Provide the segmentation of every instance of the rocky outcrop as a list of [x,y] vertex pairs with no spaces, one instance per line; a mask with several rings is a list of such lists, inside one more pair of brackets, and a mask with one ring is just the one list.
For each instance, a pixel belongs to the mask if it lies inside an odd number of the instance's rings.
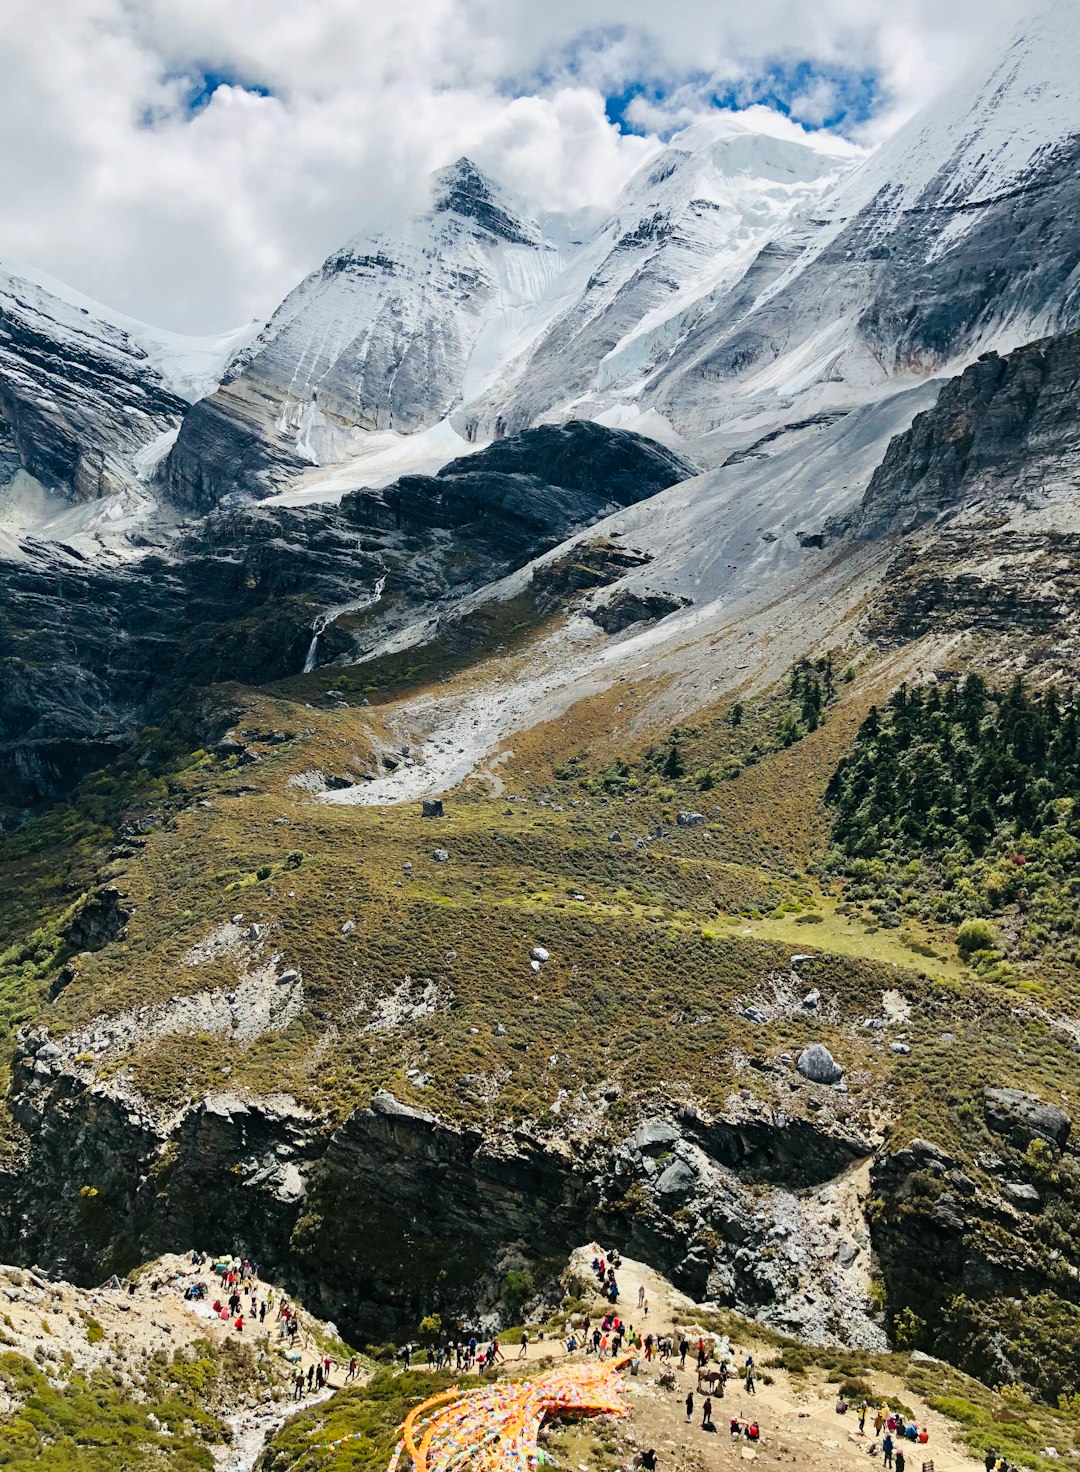
[[98,951],[122,935],[131,913],[121,904],[121,895],[115,887],[108,886],[88,895],[78,906],[62,934],[65,944],[77,952]]
[[944,386],[933,408],[917,416],[909,429],[891,442],[858,507],[842,528],[863,539],[908,531],[976,501],[993,503],[994,497],[1007,497],[1018,503],[1076,483],[1080,436],[1075,410],[1076,383],[1080,374],[1080,331],[1029,344],[1004,357],[989,353]]
[[657,621],[689,605],[690,600],[666,593],[638,592],[632,589],[621,589],[608,600],[588,607],[585,611],[588,617],[609,634],[615,634],[637,623]]
[[[669,1272],[685,1291],[757,1311],[788,1327],[818,1320],[807,1272],[825,1275],[837,1300],[852,1308],[844,1333],[850,1342],[878,1345],[882,1336],[858,1305],[861,1291],[839,1259],[840,1226],[818,1201],[821,1190],[871,1147],[863,1140],[822,1123],[737,1115],[715,1118],[690,1110],[646,1118],[628,1134],[567,1139],[536,1127],[482,1129],[450,1124],[383,1091],[335,1128],[283,1098],[255,1101],[213,1094],[174,1114],[155,1113],[113,1081],[94,1083],[84,1057],[34,1031],[19,1042],[9,1104],[25,1140],[19,1166],[0,1174],[0,1250],[17,1260],[37,1260],[79,1281],[96,1281],[156,1253],[162,1244],[227,1239],[303,1292],[353,1335],[412,1329],[423,1312],[497,1310],[506,1264],[525,1264],[541,1281],[573,1248],[597,1235]],[[815,1239],[814,1268],[802,1250],[811,1236]]]
[[542,426],[493,444],[480,453],[453,461],[433,476],[405,476],[384,489],[352,491],[341,500],[344,516],[363,525],[427,536],[434,530],[469,531],[497,544],[506,561],[516,565],[561,542],[574,531],[619,508],[644,500],[695,473],[693,464],[643,436],[573,419],[566,424]]
[[1036,1096],[1017,1089],[987,1087],[983,1093],[985,1119],[990,1128],[996,1132],[1007,1136],[1019,1148],[1024,1149],[1034,1140],[1041,1140],[1060,1149],[1065,1147],[1071,1131],[1071,1119],[1060,1107],[1048,1103]]
[[[888,1292],[891,1315],[909,1308],[916,1317],[917,1346],[943,1356],[990,1383],[1024,1382],[1048,1387],[1053,1395],[1076,1386],[1075,1365],[1049,1370],[1044,1361],[1063,1325],[1080,1320],[1080,1275],[1059,1250],[1055,1219],[1071,1218],[1070,1182],[1045,1174],[1033,1181],[1031,1159],[1024,1153],[1031,1140],[1067,1140],[1068,1118],[1053,1106],[1015,1089],[986,1089],[987,1122],[995,1132],[997,1150],[979,1153],[973,1166],[964,1167],[943,1148],[922,1138],[875,1158],[870,1183],[878,1205],[871,1216],[873,1243]],[[1012,1332],[1001,1333],[1003,1304]]]

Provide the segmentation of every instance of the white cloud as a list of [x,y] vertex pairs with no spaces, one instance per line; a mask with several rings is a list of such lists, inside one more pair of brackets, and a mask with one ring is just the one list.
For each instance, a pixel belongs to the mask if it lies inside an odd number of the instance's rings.
[[[134,315],[187,331],[216,330],[270,311],[289,287],[337,245],[395,212],[419,205],[430,169],[466,152],[542,209],[609,201],[656,140],[621,135],[605,118],[603,97],[641,79],[659,82],[666,94],[660,103],[637,99],[630,114],[641,128],[666,130],[700,116],[709,81],[742,82],[770,62],[811,61],[880,75],[883,109],[863,132],[873,142],[955,75],[977,37],[1016,9],[1010,0],[755,0],[545,0],[407,0],[97,0],[6,0],[0,71],[0,260],[37,266]],[[795,101],[793,116],[812,125],[831,115],[833,83],[815,78]],[[205,71],[269,89],[267,98],[238,86],[221,86],[194,116],[187,106],[191,78]]]

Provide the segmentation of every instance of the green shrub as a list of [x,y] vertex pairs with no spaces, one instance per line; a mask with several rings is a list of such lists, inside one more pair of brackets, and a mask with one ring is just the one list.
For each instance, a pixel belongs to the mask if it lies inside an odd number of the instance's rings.
[[968,918],[961,923],[957,932],[957,945],[962,954],[968,956],[981,951],[993,951],[997,944],[997,935],[995,929],[986,919]]

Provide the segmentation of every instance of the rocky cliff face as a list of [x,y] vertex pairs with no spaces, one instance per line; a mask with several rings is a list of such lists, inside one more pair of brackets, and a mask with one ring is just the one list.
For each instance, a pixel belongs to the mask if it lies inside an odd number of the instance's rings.
[[[301,1290],[353,1336],[411,1330],[422,1314],[496,1308],[507,1267],[525,1265],[542,1282],[550,1262],[560,1269],[570,1249],[598,1235],[658,1265],[688,1292],[763,1313],[772,1322],[878,1347],[883,1335],[861,1307],[862,1273],[836,1210],[836,1183],[872,1146],[843,1128],[749,1117],[713,1118],[691,1112],[647,1119],[624,1137],[566,1138],[537,1128],[478,1130],[451,1125],[382,1091],[335,1129],[284,1098],[258,1102],[214,1094],[169,1119],[161,1118],[114,1085],[88,1084],[87,1070],[66,1046],[31,1032],[20,1045],[11,1109],[26,1138],[20,1169],[0,1176],[0,1246],[10,1255],[46,1262],[78,1281],[93,1281],[153,1254],[161,1241],[200,1241],[222,1234]],[[810,1270],[802,1251],[810,1239],[823,1266]],[[793,1292],[813,1281],[818,1293]]]
[[1072,332],[1031,343],[1004,357],[989,353],[944,387],[934,407],[916,417],[910,429],[893,440],[869,484],[862,503],[846,525],[858,537],[872,537],[911,530],[966,505],[993,506],[995,499],[1021,505],[1074,489],[1080,477],[1080,431],[1076,415],[1076,386],[1080,373],[1080,332]]
[[27,283],[0,273],[0,428],[7,453],[7,474],[0,466],[0,486],[20,467],[48,491],[74,502],[93,500],[131,486],[136,480],[134,457],[158,436],[177,427],[188,404],[168,388],[143,347],[126,332]]
[[0,771],[8,812],[34,806],[64,790],[127,746],[139,727],[183,691],[231,678],[260,683],[300,670],[309,643],[311,623],[318,609],[373,587],[381,571],[377,558],[358,552],[356,533],[335,516],[316,513],[224,513],[203,523],[166,553],[156,551],[130,563],[88,562],[63,547],[39,545],[30,556],[0,562],[0,627],[4,651],[0,658]]
[[484,539],[498,539],[507,558],[521,564],[610,512],[642,501],[696,473],[690,462],[642,436],[615,431],[584,421],[571,421],[567,424],[543,426],[495,443],[478,454],[452,461],[434,476],[405,476],[380,491],[355,491],[342,500],[343,513],[352,521],[423,534],[438,528],[461,533],[470,528]]
[[690,463],[637,435],[573,422],[530,432],[448,466],[438,477],[407,477],[381,492],[353,492],[336,508],[255,507],[216,511],[164,551],[152,551],[133,561],[86,560],[65,547],[38,543],[28,556],[0,562],[0,770],[9,811],[32,806],[55,794],[126,746],[138,728],[184,691],[229,679],[264,684],[355,649],[332,625],[337,614],[370,605],[368,647],[376,637],[522,565],[614,507],[640,500],[693,473]]

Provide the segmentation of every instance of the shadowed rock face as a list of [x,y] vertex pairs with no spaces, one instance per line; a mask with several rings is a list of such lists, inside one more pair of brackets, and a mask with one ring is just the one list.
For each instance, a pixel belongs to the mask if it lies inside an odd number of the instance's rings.
[[846,521],[846,529],[867,538],[911,530],[967,502],[1006,491],[1016,501],[1075,485],[1080,477],[1080,423],[1076,410],[1077,383],[1080,379],[1080,332],[1072,332],[1027,345],[1004,357],[989,353],[944,387],[934,407],[916,417],[909,430],[894,439],[869,484],[860,508]]
[[[253,1102],[223,1093],[207,1096],[165,1121],[84,1082],[80,1065],[36,1031],[19,1042],[10,1105],[29,1142],[29,1168],[0,1173],[0,1243],[6,1256],[45,1262],[77,1281],[97,1281],[155,1253],[161,1244],[222,1234],[331,1313],[348,1334],[411,1328],[425,1311],[471,1312],[496,1307],[506,1258],[525,1263],[540,1275],[580,1243],[598,1235],[669,1272],[686,1291],[749,1307],[784,1302],[789,1267],[764,1249],[773,1223],[747,1183],[825,1184],[870,1150],[868,1143],[837,1128],[684,1115],[646,1120],[630,1133],[571,1143],[534,1127],[492,1132],[456,1126],[381,1091],[336,1127],[285,1100]],[[99,1189],[90,1204],[71,1188],[72,1182],[93,1180]]]
[[362,490],[348,494],[342,501],[343,514],[366,524],[414,532],[471,527],[502,544],[507,554],[525,561],[611,511],[641,501],[696,473],[690,462],[642,436],[581,421],[543,426],[495,443],[479,454],[452,461],[434,476],[405,476],[380,491]]
[[[134,479],[129,456],[164,430],[177,425],[189,405],[165,389],[143,350],[122,332],[88,318],[85,331],[58,328],[43,309],[22,302],[13,293],[0,293],[0,486],[21,466],[48,490],[74,502],[89,501],[115,491]],[[48,294],[37,292],[35,299],[48,304]]]
[[[64,547],[36,545],[25,560],[0,561],[0,778],[6,802],[14,809],[33,807],[117,754],[143,723],[184,690],[230,679],[262,684],[302,670],[319,613],[365,599],[383,579],[384,597],[372,614],[372,637],[513,570],[616,507],[645,498],[694,472],[689,463],[643,437],[588,423],[540,428],[447,466],[438,477],[406,477],[384,491],[352,493],[339,508],[256,506],[214,511],[169,549],[131,563],[87,562]],[[318,656],[325,661],[350,651],[349,641],[332,626],[320,634]]]

